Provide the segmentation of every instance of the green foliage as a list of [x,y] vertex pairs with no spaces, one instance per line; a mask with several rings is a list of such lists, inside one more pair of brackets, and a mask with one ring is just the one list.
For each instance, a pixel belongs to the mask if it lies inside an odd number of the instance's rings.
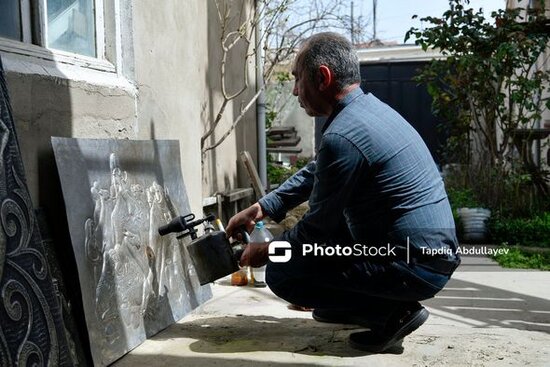
[[523,250],[516,248],[509,248],[508,254],[497,254],[492,257],[502,266],[508,268],[533,269],[546,270],[550,270],[550,252],[546,252],[536,253]]
[[294,165],[295,168],[299,170],[300,169],[307,165],[311,160],[310,158],[302,157],[299,157]]
[[530,217],[550,210],[550,200],[540,195],[535,188],[530,174],[522,173],[519,169],[515,172],[500,170],[491,167],[482,172],[474,170],[468,170],[466,166],[462,166],[461,171],[456,170],[445,176],[445,183],[452,208],[477,206],[491,209],[493,213],[497,213],[502,217]]
[[270,184],[281,184],[297,172],[299,170],[295,167],[287,168],[281,165],[271,162],[267,165],[267,174]]
[[465,208],[476,208],[482,206],[477,199],[472,189],[466,188],[461,189],[452,187],[447,187],[447,193],[452,209]]
[[446,121],[445,128],[450,136],[443,155],[447,162],[460,163],[462,168],[446,179],[447,191],[454,214],[459,207],[488,207],[494,212],[489,226],[494,242],[528,246],[550,246],[550,221],[547,173],[529,163],[525,158],[515,156],[514,140],[517,129],[531,128],[550,103],[547,92],[549,88],[550,73],[537,70],[536,62],[546,49],[550,36],[543,28],[547,20],[542,13],[524,13],[522,9],[510,9],[493,12],[490,20],[485,19],[482,11],[468,8],[468,0],[449,0],[449,9],[440,17],[425,17],[422,22],[433,25],[423,30],[411,29],[406,35],[416,37],[416,43],[426,50],[430,48],[438,49],[446,58],[432,61],[417,77],[417,81],[424,83],[433,99],[433,112]]
[[271,104],[268,103],[267,106],[266,117],[266,121],[265,126],[266,124],[266,129],[270,129],[272,126],[273,121],[275,120],[278,114],[271,105]]
[[275,79],[277,83],[282,84],[292,80],[292,76],[290,72],[286,71],[280,71],[275,73],[274,78]]
[[546,212],[527,218],[504,218],[499,215],[497,215],[490,220],[489,226],[494,243],[506,243],[512,245],[540,247],[550,247],[550,212]]
[[514,171],[508,171],[496,168],[489,168],[483,172],[472,172],[469,185],[477,194],[482,200],[486,207],[490,208],[494,212],[498,212],[504,217],[528,217],[542,212],[548,208],[548,199],[539,194],[534,185],[531,174],[525,172],[519,168]]
[[496,189],[504,180],[513,181],[523,176],[528,178],[518,186],[535,188],[539,196],[549,198],[548,173],[528,161],[527,157],[515,157],[516,129],[531,128],[550,104],[549,89],[550,73],[546,70],[538,70],[537,61],[544,52],[550,39],[550,34],[544,31],[547,19],[543,13],[526,12],[521,8],[501,10],[492,13],[491,19],[486,19],[481,11],[468,8],[469,0],[449,0],[449,9],[440,17],[426,17],[421,19],[428,27],[422,30],[411,28],[405,38],[416,37],[415,43],[425,49],[438,49],[446,58],[433,60],[415,79],[425,85],[433,99],[433,112],[446,121],[445,128],[450,136],[443,155],[447,162],[460,163],[468,166],[470,180],[467,186],[472,188],[480,200],[494,206],[503,198],[501,190]]
[[296,163],[288,168],[281,165],[273,161],[272,157],[268,154],[267,176],[270,184],[281,184],[293,175],[299,170],[309,163],[309,162],[312,159],[303,157],[297,159]]

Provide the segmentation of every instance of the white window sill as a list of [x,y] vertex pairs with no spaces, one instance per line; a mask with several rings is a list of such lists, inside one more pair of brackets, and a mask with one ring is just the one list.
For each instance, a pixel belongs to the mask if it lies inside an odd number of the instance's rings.
[[107,61],[60,51],[47,49],[34,45],[10,40],[0,37],[0,53],[5,71],[23,74],[31,74],[62,78],[67,80],[87,82],[96,85],[121,88],[130,92],[135,95],[137,91],[136,87],[129,81],[117,73],[114,65]]
[[74,65],[107,72],[116,72],[114,65],[107,61],[57,50],[51,50],[31,44],[15,41],[0,37],[0,52],[17,54],[60,63]]

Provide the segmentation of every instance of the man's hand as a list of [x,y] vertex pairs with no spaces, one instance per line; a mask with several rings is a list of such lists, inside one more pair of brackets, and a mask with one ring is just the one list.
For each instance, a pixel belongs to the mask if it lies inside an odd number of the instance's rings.
[[238,213],[230,219],[226,229],[227,236],[236,238],[235,236],[239,227],[244,226],[249,234],[254,228],[256,222],[262,220],[264,216],[262,209],[258,202],[248,208]]
[[260,267],[264,265],[268,262],[268,249],[269,243],[251,243],[246,246],[242,255],[240,259],[240,267],[245,266]]

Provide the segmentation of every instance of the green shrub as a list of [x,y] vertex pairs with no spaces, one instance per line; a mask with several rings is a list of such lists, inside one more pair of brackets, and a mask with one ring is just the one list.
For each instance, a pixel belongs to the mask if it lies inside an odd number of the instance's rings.
[[311,158],[303,157],[299,157],[301,158],[298,158],[294,165],[298,170],[302,168],[308,164],[311,160]]
[[492,257],[502,266],[508,268],[533,269],[550,270],[550,252],[538,253],[529,252],[516,248],[510,248],[507,254],[497,254]]
[[454,211],[459,208],[474,208],[482,206],[477,199],[472,189],[466,188],[458,189],[460,188],[447,187],[447,193],[449,200],[450,204]]
[[267,166],[267,173],[268,179],[271,185],[276,184],[281,184],[294,174],[299,170],[308,164],[311,160],[311,158],[306,158],[304,157],[298,158],[294,165],[287,168],[276,162],[274,162],[273,158],[268,153]]
[[[449,0],[449,8],[440,16],[429,16],[421,18],[424,27],[409,29],[404,40],[413,37],[422,50],[435,49],[448,57],[434,59],[421,70],[415,80],[425,85],[432,99],[432,111],[445,122],[446,132],[449,136],[443,157],[447,163],[458,163],[469,168],[466,187],[471,188],[488,208],[511,212],[516,216],[530,216],[529,212],[537,209],[537,200],[550,200],[550,190],[547,171],[523,158],[509,161],[517,141],[516,129],[530,129],[550,105],[550,69],[537,67],[541,56],[547,52],[550,39],[550,32],[543,32],[541,27],[548,22],[545,12],[529,11],[523,16],[525,1],[520,5],[492,12],[489,19],[480,8],[471,8],[468,0]],[[515,196],[506,194],[515,191]]]
[[527,218],[504,218],[497,215],[490,220],[489,226],[494,243],[506,243],[510,245],[530,246],[541,247],[550,247],[550,212],[546,212]]
[[296,167],[291,166],[289,169],[279,164],[275,163],[269,162],[267,166],[267,173],[268,179],[271,185],[276,184],[281,184],[298,171]]

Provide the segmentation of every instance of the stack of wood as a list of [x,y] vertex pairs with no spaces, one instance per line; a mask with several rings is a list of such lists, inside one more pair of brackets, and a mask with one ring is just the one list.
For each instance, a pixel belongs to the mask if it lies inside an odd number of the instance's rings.
[[272,127],[268,130],[266,134],[268,139],[267,146],[267,152],[270,153],[298,154],[302,152],[301,148],[297,147],[301,139],[297,134],[296,128],[292,127],[284,127]]

